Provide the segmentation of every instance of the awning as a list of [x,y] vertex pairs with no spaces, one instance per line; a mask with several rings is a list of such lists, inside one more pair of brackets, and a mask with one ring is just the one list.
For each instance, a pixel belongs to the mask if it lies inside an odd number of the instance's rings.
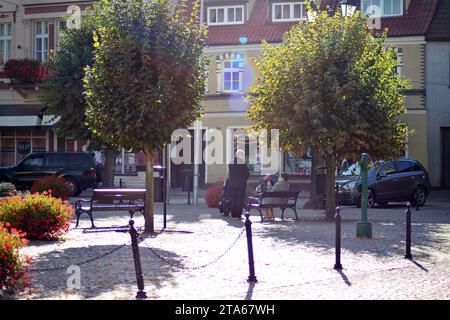
[[0,116],[0,127],[30,127],[41,126],[46,127],[54,125],[59,119],[51,115],[44,115],[42,119],[38,116]]

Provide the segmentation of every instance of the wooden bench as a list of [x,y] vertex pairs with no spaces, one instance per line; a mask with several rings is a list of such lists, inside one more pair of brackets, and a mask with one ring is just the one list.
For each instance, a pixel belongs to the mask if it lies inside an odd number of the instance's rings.
[[[296,209],[298,196],[301,191],[280,191],[272,192],[264,191],[260,195],[248,197],[248,201],[246,207],[246,209],[249,213],[253,208],[259,211],[261,218],[261,222],[264,221],[262,209],[269,208],[280,208],[282,211],[281,217],[284,221],[284,212],[286,209],[290,209],[294,211],[295,215],[295,219],[298,220],[297,212]],[[268,198],[277,199],[276,202],[280,203],[270,203],[264,204],[263,200]]]
[[[80,199],[75,202],[75,211],[77,218],[76,227],[78,227],[80,215],[83,213],[87,213],[91,219],[92,227],[95,228],[92,213],[94,211],[128,211],[132,220],[135,212],[139,211],[144,214],[144,204],[146,189],[94,189],[92,198],[89,200]],[[113,203],[98,203],[95,201],[110,201]]]

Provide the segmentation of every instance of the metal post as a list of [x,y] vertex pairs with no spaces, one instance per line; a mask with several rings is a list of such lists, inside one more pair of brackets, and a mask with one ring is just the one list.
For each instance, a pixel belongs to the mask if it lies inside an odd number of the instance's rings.
[[119,183],[119,188],[122,188],[123,184],[122,178],[120,178]]
[[372,238],[372,224],[368,222],[367,215],[368,206],[367,202],[368,198],[368,154],[362,153],[360,162],[361,180],[361,222],[357,224],[357,238]]
[[138,236],[138,234],[135,228],[134,227],[134,222],[135,221],[131,220],[129,222],[130,228],[129,232],[130,234],[135,268],[138,290],[136,295],[136,299],[146,299],[147,297],[146,292],[142,290],[144,290],[144,282],[141,265],[140,258],[139,249],[137,240]]
[[341,262],[341,219],[340,208],[339,205],[336,209],[335,220],[336,218],[335,231],[336,229],[335,238],[335,263],[334,268],[335,270],[339,270],[343,269]]
[[336,181],[335,185],[336,205],[339,206],[339,183],[337,182]]
[[166,201],[167,193],[167,160],[166,163],[163,170],[164,170],[163,185],[163,229],[166,229],[167,225],[167,199]]
[[252,223],[249,219],[250,214],[247,211],[245,214],[246,219],[245,223],[247,240],[248,253],[249,265],[249,276],[247,282],[253,283],[257,283],[257,279],[255,275],[254,260],[253,252],[252,235],[251,225]]
[[407,259],[411,259],[413,258],[411,252],[411,205],[409,201],[407,204],[407,209],[405,210],[406,218],[406,251],[405,258]]
[[191,204],[190,199],[190,191],[188,191],[188,195],[187,204],[190,205]]

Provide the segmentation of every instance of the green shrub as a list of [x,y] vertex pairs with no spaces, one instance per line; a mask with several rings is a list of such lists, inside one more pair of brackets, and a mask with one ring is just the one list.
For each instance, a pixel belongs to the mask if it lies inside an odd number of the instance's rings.
[[33,194],[27,193],[23,198],[19,195],[2,199],[0,201],[0,221],[8,222],[12,228],[19,229],[26,233],[27,239],[57,239],[68,231],[72,217],[74,212],[72,206],[66,201],[53,197],[46,192],[41,194],[37,193]]
[[6,294],[14,294],[22,291],[30,287],[30,279],[31,275],[29,272],[31,267],[30,262],[30,258],[19,254],[19,249],[27,244],[27,240],[23,239],[24,234],[15,229],[11,229],[8,223],[4,225],[0,221],[0,297]]
[[14,185],[14,184],[6,182],[2,182],[4,183],[0,183],[0,197],[4,197],[14,195],[17,193],[16,189]]

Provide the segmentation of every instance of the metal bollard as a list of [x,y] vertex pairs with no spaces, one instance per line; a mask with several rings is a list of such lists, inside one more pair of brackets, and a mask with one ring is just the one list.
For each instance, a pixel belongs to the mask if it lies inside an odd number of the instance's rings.
[[248,253],[249,267],[249,276],[247,282],[252,283],[256,283],[257,279],[255,275],[254,260],[253,252],[252,235],[251,225],[252,223],[249,219],[250,214],[247,211],[245,214],[246,219],[245,223],[247,240]]
[[334,268],[335,270],[339,270],[343,269],[341,262],[341,219],[340,208],[339,205],[336,209],[335,220],[336,218],[335,229],[335,263]]
[[121,177],[119,180],[119,188],[122,188],[123,186],[123,181]]
[[146,299],[147,297],[146,292],[142,290],[144,290],[144,282],[141,265],[140,258],[139,249],[137,240],[138,236],[138,234],[135,228],[134,227],[134,221],[130,219],[129,223],[130,227],[129,233],[130,232],[132,248],[135,267],[136,277],[137,281],[138,289],[139,290],[136,295],[136,299]]
[[413,258],[411,252],[411,204],[409,201],[407,204],[407,209],[405,210],[406,218],[406,251],[405,258],[410,260]]

